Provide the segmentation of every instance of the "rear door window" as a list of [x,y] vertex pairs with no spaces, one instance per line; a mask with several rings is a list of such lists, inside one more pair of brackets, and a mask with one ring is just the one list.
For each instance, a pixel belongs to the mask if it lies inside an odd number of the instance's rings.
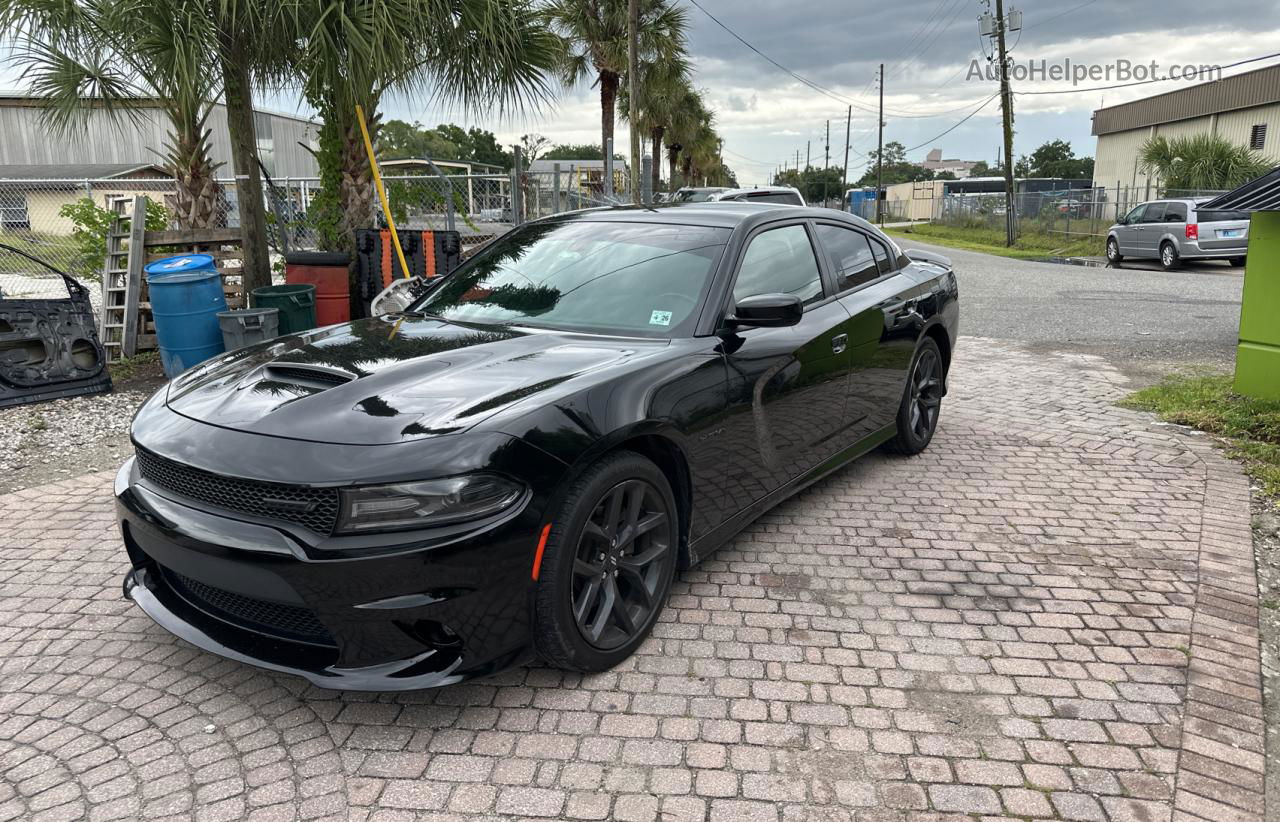
[[1177,223],[1185,223],[1187,218],[1188,209],[1186,203],[1172,202],[1167,204],[1164,218],[1164,222]]
[[868,238],[859,231],[849,228],[827,224],[819,224],[816,229],[819,240],[830,256],[836,274],[837,290],[844,291],[878,279],[880,275],[879,267]]
[[886,274],[892,272],[895,267],[893,259],[885,245],[874,239],[870,239],[869,241],[877,263],[878,269],[881,274]]

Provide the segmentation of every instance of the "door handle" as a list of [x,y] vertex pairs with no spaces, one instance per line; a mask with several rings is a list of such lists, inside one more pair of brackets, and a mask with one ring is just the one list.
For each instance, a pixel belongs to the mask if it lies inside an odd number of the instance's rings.
[[848,342],[848,338],[847,334],[840,334],[833,338],[832,339],[832,349],[834,354],[842,354],[847,348]]

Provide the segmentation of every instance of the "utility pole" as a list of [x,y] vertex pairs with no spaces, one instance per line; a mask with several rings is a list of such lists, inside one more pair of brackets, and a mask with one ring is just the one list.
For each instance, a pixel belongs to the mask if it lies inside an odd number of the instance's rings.
[[640,115],[638,41],[639,23],[639,0],[628,0],[628,85],[630,112],[630,173],[632,202],[637,205],[641,204],[641,188],[640,181],[641,167],[640,128],[641,119]]
[[848,187],[848,178],[849,156],[851,129],[851,114],[852,108],[851,104],[848,108],[846,130],[846,139],[844,161],[844,168],[841,192],[842,201],[843,203],[844,193]]
[[980,34],[990,36],[990,29],[994,28],[994,37],[996,41],[1002,115],[1003,141],[1003,159],[1006,194],[1006,244],[1010,247],[1014,246],[1016,230],[1013,136],[1013,102],[1009,79],[1009,67],[1006,34],[1010,31],[1019,31],[1022,27],[1022,12],[1011,9],[1007,18],[1004,9],[1004,0],[995,0],[996,14],[993,22],[989,13],[980,17]]
[[823,180],[823,205],[826,206],[828,191],[827,171],[830,161],[830,120],[826,119],[824,155]]
[[883,227],[883,210],[882,206],[883,194],[883,148],[884,114],[884,65],[882,62],[879,66],[879,103],[878,126],[877,173],[876,204],[876,213],[877,223]]
[[811,141],[807,139],[806,143],[805,166],[805,171],[808,172],[811,166],[811,160],[810,162],[811,152]]

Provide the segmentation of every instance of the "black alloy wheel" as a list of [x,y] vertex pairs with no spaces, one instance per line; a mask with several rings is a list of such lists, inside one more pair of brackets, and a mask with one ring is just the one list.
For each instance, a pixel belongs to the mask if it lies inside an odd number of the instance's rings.
[[666,477],[653,463],[636,453],[623,451],[611,454],[586,470],[571,486],[552,528],[545,551],[536,592],[535,640],[541,657],[559,667],[583,671],[607,670],[629,656],[650,632],[665,604],[677,562],[680,531],[675,501]]
[[946,369],[939,348],[933,339],[926,337],[921,342],[914,357],[897,418],[898,433],[887,444],[888,449],[897,453],[908,455],[918,454],[926,448],[934,435],[939,420],[942,400],[945,390]]
[[641,479],[630,479],[613,486],[600,501],[582,529],[573,567],[572,607],[576,624],[588,643],[602,650],[611,650],[629,642],[648,621],[656,606],[666,564],[674,553],[666,534],[670,514],[656,488]]

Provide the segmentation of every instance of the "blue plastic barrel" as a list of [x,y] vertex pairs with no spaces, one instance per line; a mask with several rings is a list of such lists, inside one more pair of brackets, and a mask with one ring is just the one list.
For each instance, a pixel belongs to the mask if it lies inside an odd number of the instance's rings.
[[228,309],[219,273],[210,254],[188,254],[158,260],[145,267],[151,305],[164,372],[171,379],[193,366],[226,351],[217,314]]

